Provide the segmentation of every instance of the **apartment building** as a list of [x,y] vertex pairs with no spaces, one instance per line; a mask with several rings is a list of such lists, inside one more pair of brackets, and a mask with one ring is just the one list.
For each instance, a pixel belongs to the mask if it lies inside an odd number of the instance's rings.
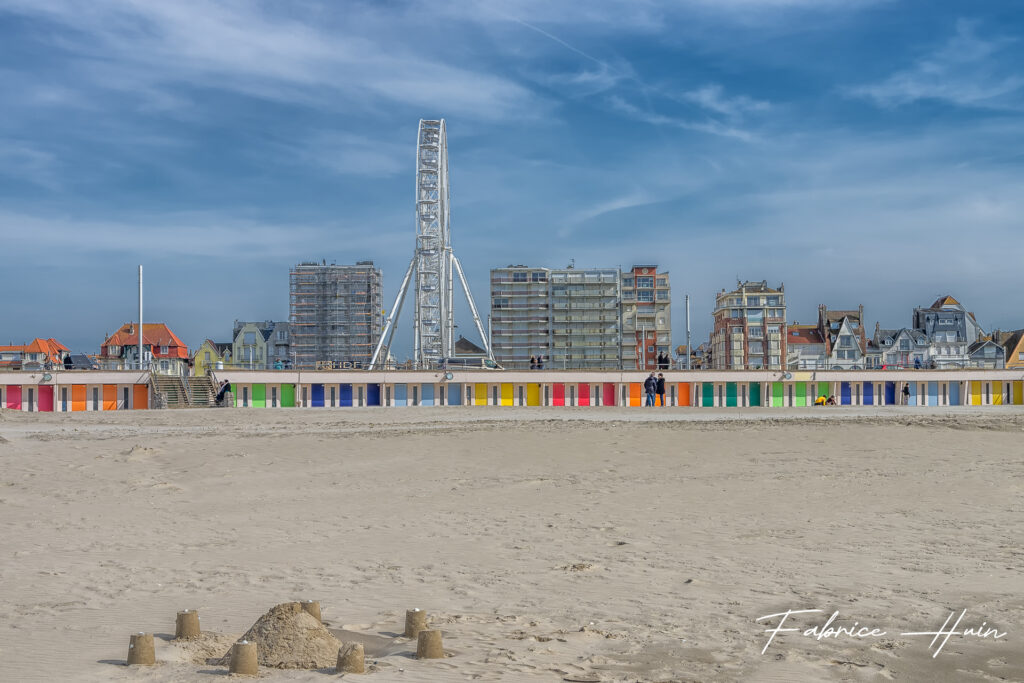
[[382,302],[382,274],[371,261],[359,261],[354,266],[309,262],[300,263],[291,269],[289,276],[289,325],[290,345],[288,352],[292,354],[297,368],[329,368],[362,367],[369,363],[381,333],[383,321]]
[[784,285],[780,284],[778,288],[770,288],[766,281],[754,282],[737,282],[737,288],[731,291],[722,290],[716,296],[713,314],[714,325],[710,342],[712,350],[712,368],[717,369],[783,369],[787,354],[787,329]]
[[627,369],[657,370],[657,356],[662,353],[670,355],[671,347],[671,290],[668,272],[658,272],[657,265],[635,265],[628,271],[621,274],[622,342],[622,368]]
[[622,338],[620,319],[620,271],[616,268],[577,268],[553,269],[512,265],[491,270],[491,339],[496,361],[506,368],[529,369],[531,357],[542,357],[545,368],[604,369],[620,367]]

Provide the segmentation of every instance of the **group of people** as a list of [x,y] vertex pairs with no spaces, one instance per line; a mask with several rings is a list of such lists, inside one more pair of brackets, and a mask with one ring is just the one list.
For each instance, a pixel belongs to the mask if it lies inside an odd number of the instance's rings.
[[658,370],[666,370],[670,369],[671,360],[667,352],[659,352],[657,358],[656,362]]
[[834,395],[827,396],[827,398],[823,395],[816,398],[813,405],[838,405]]
[[[663,374],[651,372],[649,377],[644,381],[644,389],[646,397],[645,406],[654,406],[656,405],[665,406],[665,379]],[[659,403],[654,402],[657,395]]]
[[221,406],[225,405],[225,398],[228,393],[231,392],[231,383],[227,380],[221,380],[215,399],[215,406]]
[[544,358],[541,354],[540,356],[530,356],[530,370],[542,370],[543,368]]

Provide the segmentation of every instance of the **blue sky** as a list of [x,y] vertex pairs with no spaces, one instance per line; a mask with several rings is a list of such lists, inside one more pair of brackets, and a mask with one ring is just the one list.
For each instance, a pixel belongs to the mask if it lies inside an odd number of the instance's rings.
[[[54,335],[76,350],[97,351],[104,335],[134,317],[136,265],[146,266],[146,319],[166,321],[190,345],[229,338],[233,319],[286,319],[288,266],[302,260],[374,261],[384,269],[387,305],[393,300],[413,247],[413,181],[417,120],[448,119],[453,239],[480,307],[488,308],[488,270],[511,263],[556,267],[658,263],[672,274],[674,343],[683,343],[683,293],[690,293],[695,343],[707,338],[714,292],[741,279],[786,282],[790,321],[812,322],[819,302],[840,309],[864,303],[867,322],[892,327],[910,324],[911,309],[949,292],[969,306],[986,329],[1024,326],[1018,291],[1024,254],[1024,18],[1020,2],[965,3],[869,0],[516,1],[354,2],[259,2],[0,0],[0,236],[0,344]],[[460,311],[460,331],[472,324]],[[398,334],[409,342],[407,319]]]

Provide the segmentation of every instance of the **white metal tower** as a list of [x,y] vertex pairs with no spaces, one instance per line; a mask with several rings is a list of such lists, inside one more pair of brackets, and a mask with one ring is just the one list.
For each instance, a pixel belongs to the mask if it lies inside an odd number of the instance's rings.
[[451,357],[454,353],[453,278],[457,273],[488,357],[493,360],[492,350],[460,264],[453,252],[450,239],[448,165],[445,120],[420,120],[417,145],[416,202],[416,242],[415,251],[404,278],[394,305],[389,313],[369,366],[371,370],[379,364],[382,349],[391,347],[395,326],[411,281],[415,278],[414,344],[413,360],[417,368],[434,368],[441,358]]

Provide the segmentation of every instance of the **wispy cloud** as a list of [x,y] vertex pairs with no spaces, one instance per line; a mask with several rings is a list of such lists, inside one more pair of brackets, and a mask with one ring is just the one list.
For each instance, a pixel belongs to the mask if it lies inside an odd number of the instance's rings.
[[676,117],[669,116],[644,110],[617,95],[613,95],[607,99],[612,109],[628,116],[633,119],[657,126],[665,126],[700,132],[723,137],[739,139],[745,142],[751,142],[756,139],[753,134],[745,130],[714,120],[697,121]]
[[414,157],[411,145],[340,132],[324,132],[294,144],[282,144],[277,146],[290,154],[300,164],[317,164],[340,174],[373,177],[386,177],[401,173],[411,173]]
[[718,84],[709,84],[699,88],[681,93],[679,99],[699,106],[705,109],[730,118],[737,118],[749,112],[762,112],[770,109],[770,102],[757,100],[743,95],[730,97],[726,95],[722,86]]
[[370,38],[359,34],[359,12],[330,12],[326,7],[297,19],[296,14],[276,12],[267,6],[244,2],[212,3],[181,0],[169,3],[139,3],[126,0],[94,0],[86,6],[65,0],[40,3],[33,0],[8,0],[3,11],[44,20],[62,29],[48,37],[54,49],[77,56],[76,70],[98,87],[145,94],[159,105],[174,104],[174,91],[185,83],[290,103],[315,102],[318,106],[337,109],[359,109],[390,103],[433,108],[444,101],[446,111],[489,120],[526,116],[539,107],[536,97],[526,88],[494,73],[439,61],[398,35]]
[[11,179],[25,181],[49,190],[56,190],[60,188],[60,184],[56,170],[59,163],[55,154],[24,141],[0,139],[0,176],[6,176]]
[[[1017,42],[1015,38],[999,37],[986,39],[978,36],[976,22],[961,20],[957,23],[955,35],[939,48],[918,60],[912,67],[898,71],[879,83],[849,87],[846,92],[851,95],[866,98],[886,107],[895,107],[926,99],[945,101],[959,106],[1001,108],[1020,108],[1022,104],[1022,89],[1024,78],[1021,74],[1021,59],[1007,59],[1000,53]],[[1009,70],[1008,65],[1014,65],[1017,69]]]

